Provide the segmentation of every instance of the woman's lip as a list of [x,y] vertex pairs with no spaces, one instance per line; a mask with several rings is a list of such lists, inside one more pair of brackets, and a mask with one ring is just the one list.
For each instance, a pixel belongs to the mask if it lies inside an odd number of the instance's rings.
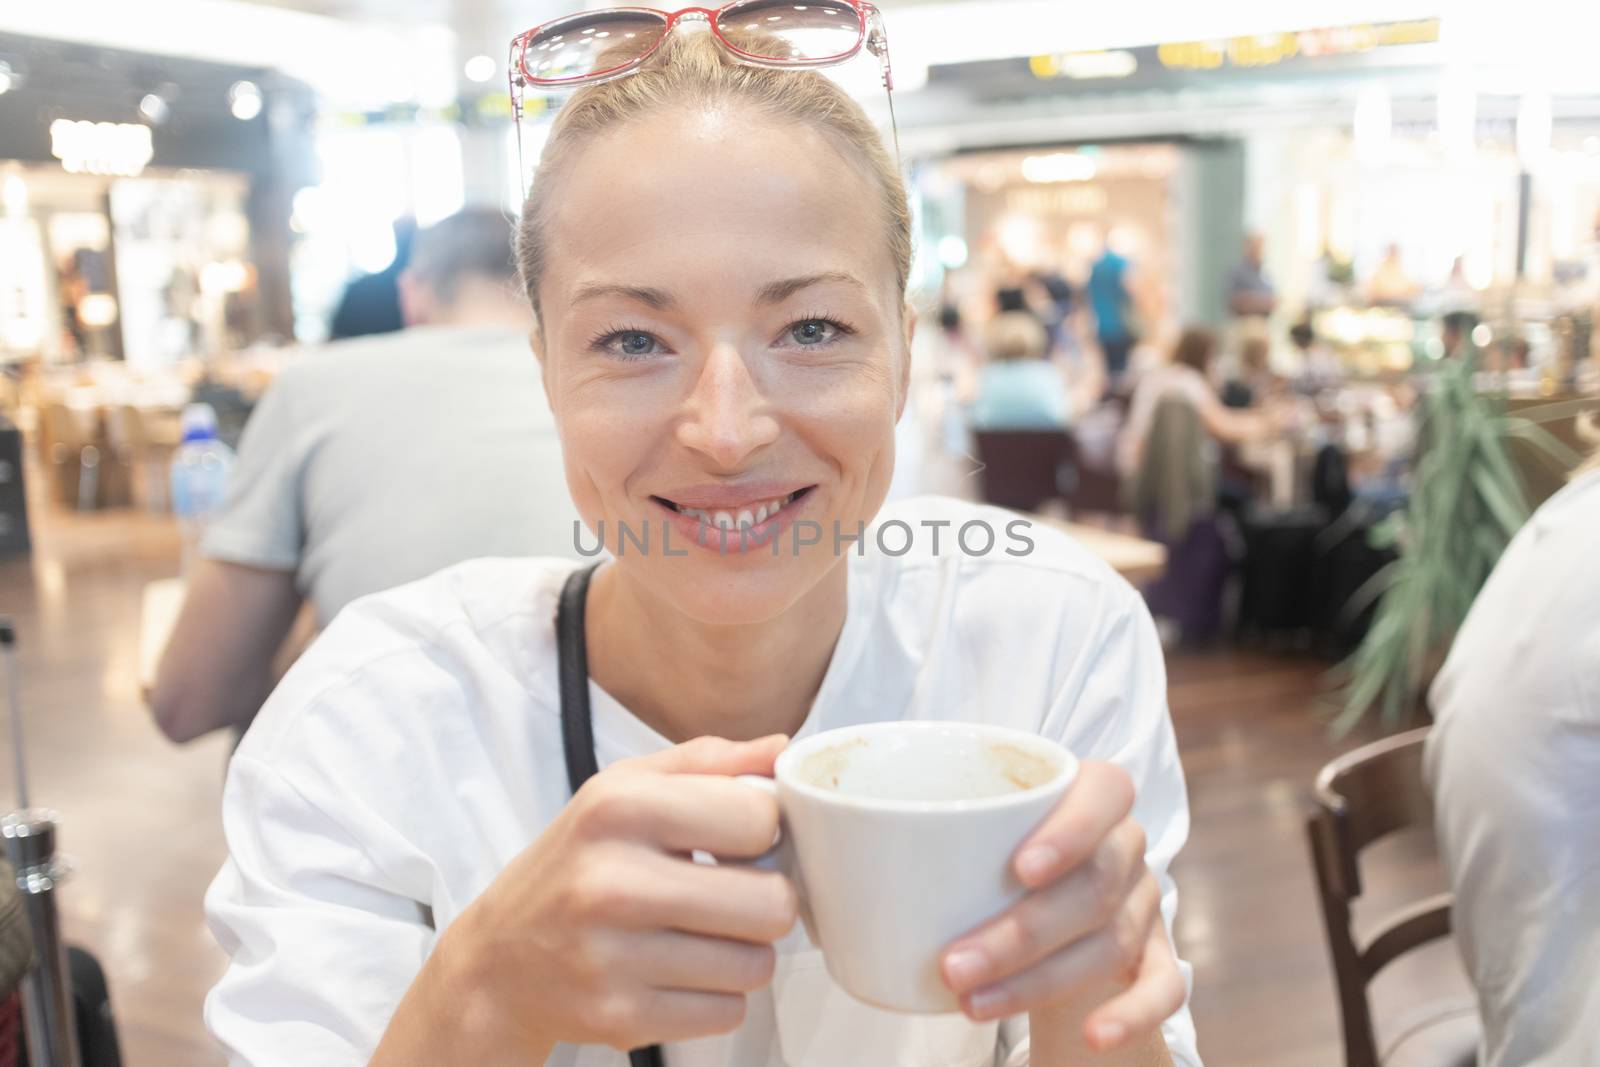
[[733,486],[718,485],[685,487],[677,491],[653,494],[657,499],[667,501],[680,507],[709,511],[721,510],[735,512],[744,508],[751,508],[775,499],[783,499],[802,491],[815,488],[815,483],[752,482]]
[[686,543],[722,554],[742,554],[763,548],[773,552],[773,545],[793,523],[815,494],[811,492],[804,492],[763,521],[747,528],[739,527],[726,530],[702,519],[684,514],[662,502],[662,498],[652,497],[651,502],[668,516],[673,527]]

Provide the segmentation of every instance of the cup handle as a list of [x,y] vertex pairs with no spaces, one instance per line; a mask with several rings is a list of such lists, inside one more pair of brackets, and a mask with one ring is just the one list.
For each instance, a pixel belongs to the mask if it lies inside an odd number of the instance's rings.
[[[780,815],[780,825],[772,846],[760,856],[752,858],[716,859],[719,864],[743,866],[778,872],[788,878],[797,891],[800,918],[808,937],[813,944],[820,945],[816,934],[807,891],[801,873],[800,865],[790,837]],[[778,795],[775,779],[758,775],[740,775],[735,780],[760,790],[777,799]]]

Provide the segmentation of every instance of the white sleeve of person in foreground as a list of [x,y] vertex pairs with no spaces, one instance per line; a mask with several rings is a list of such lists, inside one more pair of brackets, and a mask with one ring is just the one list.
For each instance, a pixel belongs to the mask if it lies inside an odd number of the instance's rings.
[[[1137,792],[1134,816],[1147,835],[1146,863],[1162,888],[1162,913],[1171,941],[1179,894],[1168,868],[1188,837],[1189,817],[1186,788],[1167,704],[1165,665],[1159,639],[1143,600],[1119,582],[1125,593],[1121,610],[1107,610],[1103,636],[1088,645],[1090,651],[1063,665],[1066,674],[1040,732],[1059,741],[1081,759],[1110,762],[1129,772]],[[1177,1067],[1202,1067],[1188,1001],[1182,1009],[1163,1024],[1162,1034]],[[1017,1016],[1002,1024],[1003,1047],[1010,1049],[1002,1067],[1030,1067],[1027,1016]],[[1180,959],[1179,966],[1192,995],[1193,967]]]
[[432,948],[436,936],[416,902],[384,888],[398,883],[375,865],[361,843],[269,767],[248,757],[234,758],[227,788],[238,802],[224,806],[224,821],[230,856],[208,892],[206,906],[212,930],[233,962],[205,1001],[206,1027],[227,1048],[233,1067],[297,1064],[342,1067],[367,1063],[395,1009]]

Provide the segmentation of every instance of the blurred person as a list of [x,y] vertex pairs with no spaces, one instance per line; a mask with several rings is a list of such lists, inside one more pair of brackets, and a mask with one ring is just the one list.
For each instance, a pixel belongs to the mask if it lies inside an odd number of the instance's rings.
[[1600,1063],[1600,727],[1600,560],[1594,551],[1600,532],[1600,456],[1599,451],[1567,486],[1541,506],[1510,543],[1471,608],[1429,693],[1434,725],[1427,740],[1423,766],[1435,800],[1435,824],[1454,895],[1451,930],[1475,990],[1483,1029],[1481,1067],[1557,1067]]
[[1401,252],[1398,242],[1387,245],[1386,254],[1367,283],[1367,295],[1370,303],[1379,306],[1398,306],[1408,304],[1416,295],[1417,287],[1405,270],[1401,260]]
[[204,535],[181,614],[160,664],[149,702],[162,730],[175,741],[188,741],[220,727],[245,728],[271,689],[273,660],[305,599],[311,601],[317,626],[325,628],[352,599],[430,574],[449,564],[480,556],[573,555],[576,516],[562,482],[559,444],[527,342],[532,319],[516,288],[510,224],[499,210],[468,209],[422,232],[400,286],[408,330],[333,344],[286,367],[246,424],[227,499]]
[[1066,428],[1071,418],[1066,383],[1058,366],[1050,360],[1048,332],[1033,315],[1018,310],[997,315],[985,328],[986,361],[979,373],[970,419],[975,430],[992,430]]
[[1268,436],[1279,423],[1266,412],[1234,410],[1224,405],[1210,379],[1217,347],[1216,335],[1204,327],[1185,328],[1166,364],[1154,367],[1142,375],[1132,397],[1128,418],[1118,440],[1118,468],[1123,477],[1132,477],[1141,462],[1157,405],[1170,396],[1180,399],[1193,408],[1208,439],[1215,444],[1238,444]]
[[1221,398],[1225,406],[1238,409],[1248,409],[1282,392],[1282,379],[1270,367],[1270,345],[1265,337],[1249,337],[1242,343],[1238,363],[1238,372],[1224,384]]
[[1103,253],[1093,264],[1086,286],[1087,297],[1096,321],[1096,339],[1102,355],[1107,388],[1112,391],[1120,391],[1137,337],[1137,312],[1132,280],[1133,264],[1114,247],[1116,243],[1112,230],[1105,235]]
[[329,340],[334,340],[399,331],[407,324],[401,304],[400,280],[408,264],[416,231],[415,221],[407,216],[393,221],[395,253],[389,265],[382,270],[361,276],[348,283],[330,322]]
[[[711,33],[673,32],[625,76],[581,89],[558,110],[522,213],[519,256],[536,323],[532,338],[563,447],[569,488],[591,529],[644,521],[673,539],[587,567],[560,560],[477,561],[350,606],[288,674],[234,757],[223,806],[230,856],[207,896],[208,917],[232,962],[206,1003],[207,1024],[238,1065],[584,1064],[663,1061],[678,1067],[867,1067],[935,1060],[1023,1067],[1199,1065],[1183,973],[1166,932],[1177,897],[1166,868],[1187,830],[1187,812],[1154,628],[1128,585],[1063,533],[1034,527],[1031,553],[963,555],[950,544],[963,522],[1014,520],[1011,512],[927,497],[880,510],[895,462],[894,431],[905,401],[916,318],[906,303],[913,222],[900,172],[860,105],[822,73],[742,65]],[[1081,759],[1078,781],[1018,856],[1021,903],[946,949],[939,974],[965,1011],[926,1017],[874,1009],[844,993],[798,925],[795,887],[777,871],[693,862],[692,849],[745,858],[768,851],[778,827],[778,805],[730,776],[770,773],[786,736],[883,719],[987,719],[1063,740]],[[773,553],[754,544],[810,521],[851,531],[893,515],[948,525],[940,550],[922,536],[907,554],[807,541]]]
[[1477,315],[1467,311],[1452,311],[1442,316],[1440,337],[1443,351],[1443,359],[1462,358],[1467,354],[1472,333],[1478,324]]
[[1296,373],[1303,387],[1313,389],[1335,384],[1343,378],[1343,368],[1337,356],[1318,337],[1310,320],[1304,320],[1290,327],[1289,337],[1297,359]]
[[1031,276],[1041,295],[1040,313],[1047,330],[1050,352],[1054,355],[1076,350],[1071,338],[1070,323],[1075,303],[1072,285],[1058,267],[1049,266],[1034,270]]
[[1225,380],[1231,382],[1243,378],[1249,371],[1240,364],[1248,352],[1253,353],[1257,345],[1270,347],[1268,318],[1275,309],[1277,301],[1275,290],[1264,271],[1264,242],[1261,234],[1252,232],[1244,237],[1240,261],[1232,268],[1227,278],[1226,293],[1230,317],[1220,360]]
[[1221,445],[1239,444],[1265,436],[1276,426],[1268,409],[1237,410],[1224,406],[1210,379],[1217,347],[1216,334],[1200,326],[1184,329],[1167,364],[1147,370],[1140,376],[1118,444],[1118,470],[1124,481],[1124,495],[1145,536],[1167,545],[1170,559],[1163,575],[1143,589],[1146,601],[1170,640],[1205,644],[1221,635],[1223,594],[1231,562],[1229,517],[1218,513],[1219,504],[1238,511],[1246,491],[1221,478]]
[[1245,237],[1241,258],[1228,275],[1227,292],[1229,309],[1234,316],[1242,318],[1265,318],[1273,312],[1277,305],[1276,291],[1264,272],[1264,239],[1259,233],[1250,233]]
[[1458,256],[1453,260],[1451,269],[1441,290],[1441,299],[1454,309],[1471,310],[1476,308],[1479,297],[1478,291],[1469,281],[1466,274],[1466,256]]
[[1054,299],[1036,273],[1007,260],[1000,270],[996,283],[994,298],[996,314],[1022,312],[1032,315],[1049,329],[1055,311]]

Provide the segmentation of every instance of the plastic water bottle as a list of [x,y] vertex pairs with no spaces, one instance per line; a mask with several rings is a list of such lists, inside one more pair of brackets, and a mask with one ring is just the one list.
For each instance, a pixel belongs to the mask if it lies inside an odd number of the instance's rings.
[[186,406],[182,418],[182,442],[175,452],[171,468],[171,498],[174,513],[179,522],[183,540],[183,568],[186,573],[199,544],[208,520],[223,503],[234,462],[233,451],[218,438],[216,414],[209,404],[196,403]]

